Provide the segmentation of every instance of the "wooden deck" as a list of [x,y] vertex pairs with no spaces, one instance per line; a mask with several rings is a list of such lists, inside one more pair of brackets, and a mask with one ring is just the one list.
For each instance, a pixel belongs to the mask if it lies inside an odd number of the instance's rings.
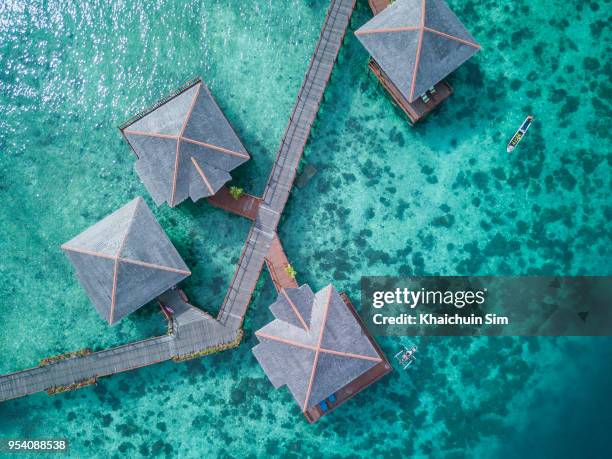
[[393,83],[387,77],[374,59],[370,59],[369,67],[389,94],[395,104],[399,106],[408,117],[413,124],[423,119],[453,93],[452,87],[448,83],[444,81],[437,83],[434,87],[435,92],[427,92],[429,100],[426,104],[420,97],[411,103],[404,97]]
[[281,292],[281,289],[294,288],[298,287],[296,280],[288,274],[286,268],[290,265],[281,243],[277,235],[275,235],[265,260],[267,267],[269,271],[275,287],[277,291]]
[[259,197],[254,196],[244,193],[238,200],[232,197],[227,187],[222,187],[216,194],[208,198],[207,199],[210,204],[214,206],[249,219],[255,221],[261,200]]
[[43,391],[55,393],[83,387],[83,382],[94,381],[101,377],[127,371],[172,359],[179,360],[184,359],[195,353],[208,350],[213,342],[217,346],[231,347],[239,342],[237,331],[221,327],[215,320],[198,309],[186,303],[178,290],[172,290],[165,293],[159,300],[173,309],[171,332],[167,335],[152,338],[81,356],[69,358],[7,375],[0,376],[0,401],[7,400]]
[[291,190],[299,162],[346,32],[356,0],[331,0],[318,41],[296,101],[262,199],[248,197],[235,203],[222,196],[210,203],[254,220],[235,273],[222,306],[216,319],[187,303],[185,298],[174,289],[159,297],[172,321],[170,334],[82,356],[76,356],[50,364],[0,376],[0,401],[11,399],[42,391],[72,389],[106,375],[129,370],[170,359],[183,360],[230,348],[238,344],[242,335],[241,326],[266,257],[274,243],[277,226]]
[[390,0],[368,0],[369,5],[374,15],[376,15],[386,8],[390,3]]
[[377,352],[382,361],[339,390],[335,393],[336,399],[333,403],[326,401],[328,408],[325,412],[317,405],[304,412],[304,414],[310,423],[313,423],[323,416],[328,414],[342,404],[352,398],[367,387],[392,371],[392,368],[381,348],[368,332],[366,327],[363,321],[355,309],[352,303],[346,294],[342,292],[340,295],[353,315],[361,326],[369,340]]
[[[434,92],[426,92],[430,100],[426,103],[420,98],[411,103],[405,98],[389,78],[385,74],[378,64],[374,59],[370,59],[369,67],[389,94],[393,101],[406,115],[413,124],[423,119],[453,93],[452,87],[445,81],[440,82],[434,86]],[[391,3],[390,0],[368,0],[369,5],[374,15],[376,15],[386,8]]]

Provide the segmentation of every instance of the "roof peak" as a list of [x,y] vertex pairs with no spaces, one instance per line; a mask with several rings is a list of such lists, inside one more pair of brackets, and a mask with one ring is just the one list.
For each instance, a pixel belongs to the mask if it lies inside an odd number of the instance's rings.
[[137,309],[179,282],[191,273],[149,208],[141,197],[137,197],[119,209],[88,228],[67,243],[62,248],[76,269],[77,276],[99,313],[111,324],[125,315]]
[[[104,258],[116,258],[119,256],[123,243],[127,236],[133,222],[136,211],[140,205],[144,204],[142,197],[138,196],[120,208],[104,217],[100,220],[67,242],[61,245],[61,249]],[[101,234],[112,233],[112,237],[101,238]],[[92,244],[91,238],[94,238],[96,243]]]
[[[304,284],[298,288],[282,290],[276,302],[270,307],[276,319],[254,333],[260,342],[253,350],[258,360],[276,387],[286,383],[303,410],[306,410],[337,389],[347,383],[347,378],[354,377],[382,360],[363,332],[362,327],[350,311],[349,307],[331,283],[314,294],[308,285]],[[294,316],[305,309],[304,300],[312,310],[306,330]],[[288,302],[287,297],[294,303],[295,311]]]
[[229,172],[249,159],[249,155],[205,84],[198,78],[125,123],[119,128],[138,158],[135,165],[136,171],[158,205],[167,202],[171,208],[190,197],[194,202],[202,198],[214,195],[231,177]]
[[383,71],[386,77],[410,103],[415,101],[418,97],[446,77],[480,48],[471,35],[443,0],[397,0],[374,17],[354,33]]

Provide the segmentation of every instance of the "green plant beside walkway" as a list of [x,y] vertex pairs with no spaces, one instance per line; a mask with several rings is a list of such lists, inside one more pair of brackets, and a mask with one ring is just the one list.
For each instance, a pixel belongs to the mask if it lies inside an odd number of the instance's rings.
[[244,190],[242,188],[234,186],[231,186],[229,190],[230,195],[236,200],[240,199],[244,194]]

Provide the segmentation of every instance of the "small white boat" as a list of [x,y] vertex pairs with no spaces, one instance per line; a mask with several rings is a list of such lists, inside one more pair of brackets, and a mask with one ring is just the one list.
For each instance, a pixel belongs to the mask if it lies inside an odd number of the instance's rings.
[[521,140],[529,128],[533,120],[533,116],[529,115],[524,121],[520,127],[516,132],[510,141],[507,146],[507,151],[508,153],[512,152]]
[[402,349],[395,356],[395,358],[398,362],[403,368],[405,370],[416,361],[416,357],[413,355],[417,352],[417,347],[413,345],[410,349],[404,345]]

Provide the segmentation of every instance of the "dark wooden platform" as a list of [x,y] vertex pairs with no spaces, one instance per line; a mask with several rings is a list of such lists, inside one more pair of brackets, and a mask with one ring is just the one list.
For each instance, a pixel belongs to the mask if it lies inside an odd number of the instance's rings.
[[281,289],[294,288],[298,288],[298,285],[295,279],[289,275],[286,268],[289,266],[289,262],[287,258],[282,245],[277,235],[273,240],[265,260],[276,290],[280,292]]
[[343,291],[340,295],[353,315],[361,326],[366,336],[377,352],[382,361],[339,390],[335,393],[336,399],[334,403],[326,402],[328,408],[324,412],[318,404],[303,413],[310,423],[314,423],[323,416],[328,414],[342,404],[352,398],[360,392],[392,371],[392,367],[388,361],[384,353],[378,344],[369,333],[365,324],[355,309],[352,303],[346,294]]
[[440,82],[434,86],[435,92],[426,92],[430,99],[426,104],[420,97],[411,103],[405,98],[387,76],[374,59],[370,59],[369,67],[380,82],[387,91],[394,102],[408,117],[412,125],[413,124],[423,119],[446,99],[451,95],[453,91],[451,86],[445,81]]
[[368,0],[369,5],[374,15],[376,15],[386,8],[390,3],[390,0]]
[[208,198],[207,199],[210,204],[214,206],[244,217],[255,221],[261,200],[261,199],[246,193],[237,199],[231,196],[229,189],[226,187],[222,187],[216,194]]

